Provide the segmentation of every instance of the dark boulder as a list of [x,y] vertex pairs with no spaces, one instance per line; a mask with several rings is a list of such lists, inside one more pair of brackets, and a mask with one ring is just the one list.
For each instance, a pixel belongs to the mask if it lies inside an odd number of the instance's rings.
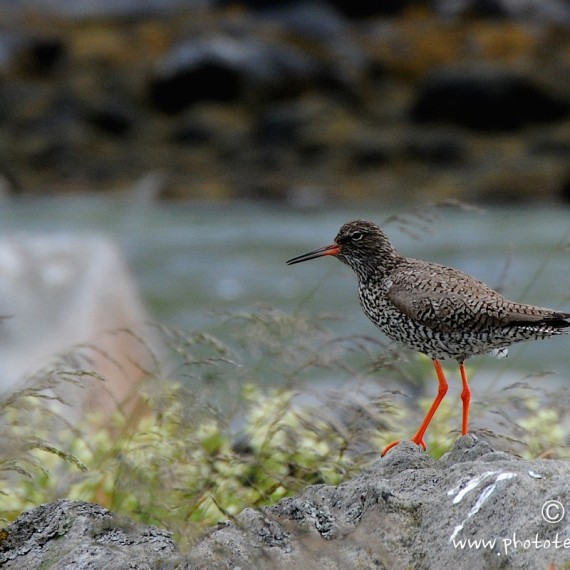
[[294,47],[279,43],[249,37],[237,38],[221,35],[216,37],[194,40],[178,46],[165,57],[150,84],[150,97],[154,106],[163,112],[176,113],[200,101],[232,102],[248,98],[257,102],[266,100],[285,98],[299,93],[305,86],[318,80],[319,66],[313,59]]
[[412,109],[412,119],[418,123],[430,121],[458,124],[479,131],[506,131],[515,130],[532,123],[559,120],[568,115],[570,104],[547,92],[528,77],[511,71],[491,68],[445,68],[428,75],[418,88],[417,97]]

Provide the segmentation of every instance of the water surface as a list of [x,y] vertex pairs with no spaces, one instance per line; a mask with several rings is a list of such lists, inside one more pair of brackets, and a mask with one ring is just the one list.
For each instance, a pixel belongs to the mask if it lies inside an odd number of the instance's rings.
[[[363,315],[358,305],[355,277],[349,269],[331,257],[289,267],[284,262],[289,258],[331,242],[341,224],[351,219],[364,218],[381,223],[387,221],[385,229],[399,250],[405,255],[431,260],[459,268],[500,289],[506,296],[518,300],[570,311],[570,212],[564,208],[546,207],[473,210],[443,209],[428,211],[428,219],[420,218],[410,211],[388,212],[381,209],[335,209],[301,210],[251,203],[227,206],[163,204],[125,199],[72,197],[45,200],[25,199],[3,202],[0,211],[1,234],[9,235],[19,232],[64,232],[73,240],[78,233],[96,231],[112,236],[124,252],[152,318],[164,323],[194,329],[216,326],[214,312],[249,308],[260,303],[288,312],[334,312],[342,318],[334,323],[340,334],[379,334]],[[563,337],[548,341],[523,344],[513,348],[508,359],[499,361],[485,357],[476,360],[478,367],[492,375],[514,370],[524,374],[554,369],[560,378],[570,380],[570,338]],[[403,216],[405,223],[390,218],[394,213]]]

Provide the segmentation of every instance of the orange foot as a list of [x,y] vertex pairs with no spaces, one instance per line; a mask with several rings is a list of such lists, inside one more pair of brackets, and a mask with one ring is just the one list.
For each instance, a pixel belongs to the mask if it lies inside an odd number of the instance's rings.
[[[381,454],[382,457],[384,457],[388,451],[389,451],[398,444],[400,443],[400,440],[395,440],[389,444],[385,447]],[[421,446],[424,450],[424,452],[427,448],[427,447],[422,437],[418,442],[415,437],[410,440],[411,441]]]

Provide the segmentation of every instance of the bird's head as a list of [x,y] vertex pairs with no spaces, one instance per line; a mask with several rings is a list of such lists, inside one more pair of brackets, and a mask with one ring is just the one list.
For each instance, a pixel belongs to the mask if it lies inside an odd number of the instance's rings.
[[348,265],[357,273],[360,278],[366,278],[373,270],[380,270],[399,257],[385,234],[376,224],[362,220],[358,220],[342,225],[333,243],[329,245],[288,260],[287,264],[291,265],[324,256],[334,256],[344,263]]

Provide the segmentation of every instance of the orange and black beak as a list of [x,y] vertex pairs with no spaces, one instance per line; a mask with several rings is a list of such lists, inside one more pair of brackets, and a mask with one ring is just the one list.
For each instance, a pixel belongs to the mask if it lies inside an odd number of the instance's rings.
[[302,262],[324,256],[328,256],[330,255],[335,256],[339,254],[341,250],[341,246],[336,243],[320,248],[299,256],[293,258],[285,262],[290,265]]

